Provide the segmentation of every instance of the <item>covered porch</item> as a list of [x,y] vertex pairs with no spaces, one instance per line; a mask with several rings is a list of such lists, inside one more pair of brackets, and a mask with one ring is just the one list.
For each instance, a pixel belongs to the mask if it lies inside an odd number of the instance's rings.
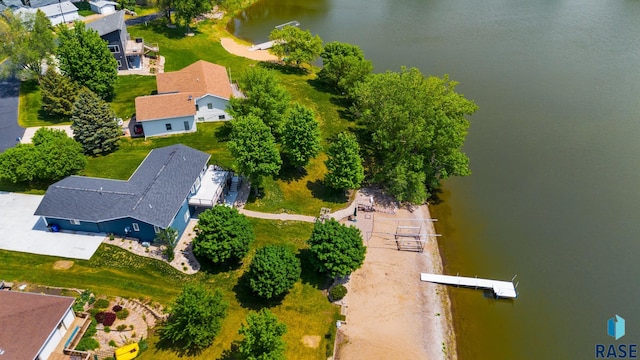
[[201,186],[195,194],[189,198],[189,205],[192,206],[202,208],[210,208],[223,201],[224,200],[223,196],[224,190],[227,184],[227,180],[231,178],[231,172],[222,169],[214,165],[210,165],[207,169],[201,180]]

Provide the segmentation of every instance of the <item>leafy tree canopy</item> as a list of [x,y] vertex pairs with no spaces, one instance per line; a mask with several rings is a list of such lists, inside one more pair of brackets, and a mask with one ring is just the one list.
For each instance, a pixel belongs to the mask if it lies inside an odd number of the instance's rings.
[[297,167],[303,167],[307,165],[311,159],[318,155],[321,149],[320,143],[321,139],[319,125],[312,110],[302,105],[296,103],[289,111],[286,118],[281,136],[282,150],[286,155],[291,164]]
[[200,284],[193,281],[185,284],[184,288],[172,306],[166,327],[161,332],[161,339],[172,343],[189,352],[198,352],[211,345],[215,337],[219,333],[228,305],[223,299],[221,291],[217,288],[213,293]]
[[179,23],[184,24],[187,28],[187,33],[190,33],[189,25],[192,19],[198,15],[211,11],[212,7],[212,2],[208,0],[172,0],[175,16]]
[[314,36],[307,30],[302,30],[295,26],[286,26],[281,29],[274,29],[269,36],[270,40],[274,41],[274,46],[268,51],[283,59],[286,64],[299,66],[305,63],[309,64],[316,60],[322,51],[322,40],[318,35]]
[[244,215],[241,214],[234,208],[218,205],[206,210],[200,214],[198,224],[195,229],[196,236],[193,242],[193,252],[198,256],[206,258],[215,264],[232,263],[237,263],[247,254],[250,245],[255,239],[255,235],[251,224]]
[[246,98],[232,98],[229,103],[229,112],[234,117],[246,116],[252,114],[262,120],[271,129],[273,136],[278,136],[285,115],[290,102],[290,95],[280,83],[273,71],[258,67],[250,68],[241,75],[239,81]]
[[41,79],[40,84],[42,100],[42,109],[49,115],[68,118],[72,116],[73,112],[73,106],[81,89],[77,83],[73,81],[68,77],[60,74],[51,67],[49,67]]
[[325,183],[330,187],[338,190],[355,189],[359,188],[364,178],[364,170],[360,153],[360,149],[357,140],[353,134],[344,132],[338,134],[336,140],[332,142],[327,151],[328,158],[325,163],[327,167],[328,171],[325,177]]
[[115,115],[108,104],[95,94],[89,90],[85,89],[80,92],[74,104],[71,128],[72,127],[74,134],[74,139],[82,145],[86,154],[95,155],[109,153],[117,149],[119,139],[121,135],[121,130],[115,119]]
[[263,123],[259,118],[253,115],[247,115],[249,116],[239,117],[231,121],[232,129],[228,146],[231,153],[235,158],[239,172],[247,176],[256,188],[260,183],[262,177],[275,175],[279,172],[282,162],[280,155],[277,149],[275,140],[268,126]]
[[418,69],[403,68],[400,72],[389,72],[367,76],[365,81],[356,84],[353,93],[355,113],[371,138],[369,150],[372,155],[371,168],[377,181],[382,182],[398,200],[414,203],[423,203],[429,195],[431,190],[438,187],[441,181],[451,176],[464,176],[470,173],[467,156],[461,151],[470,122],[465,117],[472,114],[478,109],[474,102],[455,92],[456,82],[450,81],[447,75],[442,78],[432,76],[425,78]]
[[365,77],[370,74],[373,69],[371,61],[365,59],[362,50],[357,46],[339,42],[330,42],[325,45],[321,55],[323,60],[323,67],[318,75],[319,79],[325,82],[337,90],[344,92],[350,92],[356,82],[364,80]]
[[76,174],[86,166],[87,160],[83,153],[81,145],[67,136],[65,132],[61,130],[42,128],[37,130],[32,139],[32,144],[20,144],[13,148],[9,148],[0,154],[0,178],[14,183],[20,182],[43,181],[57,181],[69,175]]
[[319,272],[325,273],[334,278],[348,275],[362,266],[366,252],[361,235],[360,230],[352,226],[348,227],[339,223],[334,219],[330,219],[323,222],[316,222],[310,238],[308,242],[311,255],[311,261]]
[[114,88],[118,73],[118,64],[109,50],[105,41],[101,39],[96,31],[87,27],[82,21],[75,21],[72,29],[62,24],[58,26],[58,36],[59,42],[57,53],[61,72],[82,86],[86,87],[98,95],[103,99],[108,100],[114,95]]
[[271,299],[282,295],[289,291],[299,278],[301,273],[301,268],[300,261],[288,247],[272,245],[259,249],[252,260],[248,273],[249,283],[252,291],[260,297],[266,299]]
[[50,21],[42,11],[38,10],[35,14],[16,15],[8,9],[0,15],[0,55],[7,56],[9,60],[3,68],[4,76],[11,75],[17,75],[19,78],[26,79],[32,78],[39,79],[43,71],[42,64],[51,62],[51,57],[55,50],[55,46],[52,26]]
[[285,343],[281,337],[287,332],[287,328],[285,324],[280,322],[274,314],[268,309],[264,308],[257,313],[252,312],[248,314],[246,320],[247,324],[242,324],[239,333],[245,337],[240,343],[239,350],[241,358],[247,360],[284,360]]

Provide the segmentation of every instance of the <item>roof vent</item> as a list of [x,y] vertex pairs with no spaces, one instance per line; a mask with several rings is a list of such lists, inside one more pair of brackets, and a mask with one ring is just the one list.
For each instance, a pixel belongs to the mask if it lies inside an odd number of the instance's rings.
[[190,95],[189,94],[188,101],[191,101],[193,97]]
[[0,355],[3,355],[5,352],[3,349],[0,349]]
[[149,207],[152,208],[152,205],[150,204],[149,203]]

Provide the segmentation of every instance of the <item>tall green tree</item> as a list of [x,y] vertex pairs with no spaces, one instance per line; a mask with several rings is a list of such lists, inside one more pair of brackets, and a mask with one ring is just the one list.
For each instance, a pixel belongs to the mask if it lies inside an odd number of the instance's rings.
[[53,116],[69,118],[73,115],[73,106],[78,96],[80,88],[77,83],[73,81],[68,77],[57,72],[51,67],[49,67],[40,81],[40,85],[42,100],[42,109],[48,114]]
[[210,346],[222,327],[223,320],[226,316],[228,304],[223,298],[221,290],[217,289],[213,292],[206,289],[202,284],[195,282],[189,282],[184,285],[182,292],[171,306],[170,314],[165,327],[161,331],[161,339],[172,343],[189,352],[198,352]]
[[323,68],[318,74],[319,79],[341,92],[349,93],[356,82],[364,80],[366,76],[372,72],[373,68],[371,61],[365,59],[364,54],[358,46],[339,42],[330,42],[325,45],[321,56],[323,60]]
[[248,360],[284,360],[285,343],[281,337],[287,332],[287,328],[285,324],[280,322],[278,319],[269,309],[263,308],[257,313],[252,312],[248,314],[246,320],[247,324],[242,324],[239,333],[245,336],[239,345],[239,351],[241,359]]
[[16,15],[8,9],[0,15],[0,54],[8,57],[7,66],[3,66],[4,75],[15,75],[23,79],[39,79],[42,74],[44,64],[50,64],[55,50],[55,46],[52,26],[50,21],[44,13],[39,10],[33,15]]
[[353,108],[355,113],[371,139],[368,149],[372,156],[369,163],[376,180],[385,185],[399,200],[414,203],[423,203],[433,189],[438,187],[441,181],[452,176],[465,176],[469,174],[468,158],[462,151],[469,124],[466,116],[473,114],[477,109],[477,105],[455,91],[457,83],[449,80],[448,75],[441,78],[432,76],[425,78],[418,69],[403,68],[400,72],[389,72],[367,76],[365,81],[356,84],[353,93],[354,104]]
[[256,190],[260,184],[263,177],[276,175],[279,171],[282,163],[276,144],[275,140],[268,126],[263,123],[255,114],[242,117],[238,117],[231,121],[232,129],[228,146],[229,150],[235,159],[239,172],[249,178]]
[[325,163],[327,167],[328,171],[325,177],[325,183],[330,187],[339,190],[355,189],[359,188],[365,177],[360,152],[360,148],[356,138],[353,134],[344,132],[338,134],[327,150],[328,159]]
[[286,64],[298,66],[302,64],[309,64],[316,60],[322,51],[322,39],[317,35],[313,36],[309,30],[303,30],[294,26],[286,26],[281,29],[275,29],[271,32],[269,37],[271,41],[274,41],[274,45],[269,51],[275,55],[283,59]]
[[292,165],[301,168],[307,165],[311,159],[318,155],[321,149],[320,141],[321,141],[319,125],[312,110],[302,105],[296,103],[289,111],[285,120],[281,137],[282,151]]
[[234,208],[219,205],[206,210],[199,215],[199,220],[195,230],[196,236],[193,241],[193,251],[195,255],[203,257],[215,264],[232,264],[240,262],[247,253],[249,249],[250,244],[255,241],[255,236],[252,225],[245,216],[241,214]]
[[239,81],[246,98],[232,98],[229,103],[229,112],[234,117],[246,116],[252,114],[261,119],[270,128],[274,136],[278,136],[280,132],[282,124],[290,102],[290,95],[281,84],[273,71],[258,67],[254,67],[246,70],[240,77]]
[[190,21],[198,15],[211,11],[212,7],[212,2],[209,0],[173,0],[174,14],[178,23],[185,25],[187,29],[187,33],[190,33]]
[[77,20],[72,28],[62,25],[58,25],[58,38],[59,42],[57,53],[60,71],[81,86],[86,87],[98,95],[103,99],[108,100],[112,98],[118,73],[118,67],[117,62],[109,50],[105,41],[101,39],[96,31],[86,27],[84,23]]
[[360,230],[352,226],[348,227],[339,223],[334,219],[330,219],[323,222],[316,222],[313,229],[311,236],[308,242],[311,255],[311,262],[319,272],[324,273],[333,278],[343,277],[348,275],[362,266],[366,252]]
[[74,134],[74,139],[82,145],[86,154],[93,155],[104,154],[109,153],[117,149],[119,139],[121,135],[121,129],[116,120],[115,115],[108,104],[90,90],[84,89],[79,93],[73,108],[72,123],[72,127]]
[[32,139],[32,144],[19,144],[0,153],[0,179],[15,183],[37,181],[56,181],[73,174],[77,173],[86,166],[87,160],[83,153],[81,145],[67,136],[65,132],[61,130],[42,128],[37,130]]
[[301,268],[300,261],[296,256],[291,249],[285,246],[269,245],[257,250],[253,258],[249,268],[248,275],[250,288],[256,295],[267,300],[279,297],[289,291],[300,277],[301,273]]

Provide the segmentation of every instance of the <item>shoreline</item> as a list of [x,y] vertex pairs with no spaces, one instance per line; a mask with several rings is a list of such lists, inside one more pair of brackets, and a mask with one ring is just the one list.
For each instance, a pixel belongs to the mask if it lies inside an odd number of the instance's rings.
[[[453,320],[451,300],[446,286],[422,282],[419,279],[419,272],[443,273],[443,260],[436,237],[431,237],[422,253],[399,251],[394,247],[370,247],[369,243],[374,237],[367,240],[367,231],[361,230],[367,244],[367,255],[362,268],[353,273],[347,286],[349,293],[341,303],[347,309],[346,322],[337,332],[336,337],[335,359],[365,359],[385,357],[392,358],[415,358],[457,360],[457,341]],[[220,39],[221,44],[225,50],[231,54],[258,61],[278,61],[277,57],[265,50],[249,51],[249,46],[243,44],[225,29]],[[380,295],[380,288],[386,288],[387,285],[380,286],[380,277],[374,276],[379,266],[395,268],[406,268],[406,274],[395,280],[402,285],[399,289],[388,295]],[[355,307],[375,302],[381,302],[379,309],[391,309],[392,317],[382,324],[382,328],[369,329],[380,322],[367,321],[377,308],[367,310],[364,305],[360,315]],[[422,205],[412,212],[402,209],[393,215],[383,214],[379,217],[391,218],[395,217],[430,218],[430,210],[428,205]],[[394,315],[393,306],[399,299],[411,303],[412,296],[406,296],[407,293],[421,294],[413,297],[415,309]],[[414,348],[408,350],[404,348],[400,352],[398,344],[389,335],[388,330],[397,330],[396,339]],[[356,227],[366,226],[366,213],[358,212]],[[434,223],[429,221],[426,233],[436,233]],[[371,337],[377,332],[380,337],[380,341],[372,341]],[[367,290],[379,295],[374,299],[369,296]],[[416,322],[415,317],[422,317],[422,321]],[[365,295],[358,299],[358,293]],[[406,326],[412,322],[414,327]],[[375,225],[371,220],[371,229]],[[383,277],[389,274],[383,271]],[[362,278],[369,276],[369,281]]]

